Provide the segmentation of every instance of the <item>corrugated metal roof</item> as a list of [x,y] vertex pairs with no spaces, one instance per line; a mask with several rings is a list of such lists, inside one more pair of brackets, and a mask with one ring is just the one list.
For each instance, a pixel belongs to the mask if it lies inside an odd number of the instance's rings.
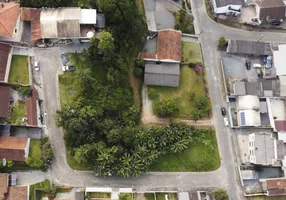
[[256,164],[269,165],[273,164],[272,163],[272,159],[275,159],[274,144],[274,140],[271,136],[271,134],[261,133],[256,133],[255,136],[255,144],[254,142],[255,148]]

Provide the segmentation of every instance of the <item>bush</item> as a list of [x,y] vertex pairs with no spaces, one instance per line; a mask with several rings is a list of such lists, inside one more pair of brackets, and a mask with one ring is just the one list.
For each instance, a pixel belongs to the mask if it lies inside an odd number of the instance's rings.
[[175,24],[175,28],[174,26],[175,30],[180,30],[180,25],[179,24]]
[[26,164],[30,166],[31,167],[38,169],[42,167],[44,165],[43,161],[39,159],[35,159],[32,157],[28,157],[26,160]]
[[[135,61],[135,67],[144,67],[144,59],[142,58],[137,58]],[[145,41],[145,38],[144,39]]]
[[151,88],[149,88],[148,91],[148,95],[149,99],[154,100],[158,98],[159,96],[155,89]]
[[42,157],[45,164],[48,160],[52,160],[54,156],[52,148],[50,143],[49,141],[45,143],[42,148]]
[[197,65],[194,63],[188,63],[188,66],[191,68],[193,68]]
[[222,189],[217,189],[219,190],[214,191],[212,194],[215,199],[216,200],[228,200],[228,195],[226,191]]
[[226,46],[227,42],[226,38],[224,37],[220,37],[218,43],[218,47],[221,49]]
[[141,76],[143,72],[142,68],[136,67],[134,70],[134,75],[137,77],[141,77]]
[[154,113],[159,116],[163,117],[165,116],[169,116],[177,112],[178,112],[178,108],[175,101],[171,99],[166,98],[154,102],[153,107]]

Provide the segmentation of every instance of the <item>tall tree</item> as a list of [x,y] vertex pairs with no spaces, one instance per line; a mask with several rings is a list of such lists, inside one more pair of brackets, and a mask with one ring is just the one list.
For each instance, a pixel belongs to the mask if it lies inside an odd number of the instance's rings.
[[113,39],[112,34],[106,31],[104,31],[100,33],[99,37],[99,41],[98,48],[103,52],[104,56],[104,58],[108,61],[110,60],[114,53],[115,48],[114,43],[114,37]]

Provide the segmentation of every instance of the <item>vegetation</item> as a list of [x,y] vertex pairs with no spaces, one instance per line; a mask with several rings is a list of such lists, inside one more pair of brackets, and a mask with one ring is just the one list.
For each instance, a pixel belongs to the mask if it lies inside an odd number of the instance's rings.
[[17,101],[13,103],[12,107],[12,111],[10,120],[11,124],[20,125],[22,124],[23,120],[26,116],[27,114],[26,102],[22,100],[17,100]]
[[156,200],[166,200],[165,195],[168,195],[168,199],[171,200],[177,200],[177,194],[175,193],[156,193]]
[[151,171],[160,171],[173,172],[204,171],[209,171],[216,170],[220,165],[220,159],[217,144],[216,137],[214,132],[210,130],[196,130],[193,135],[188,149],[180,154],[176,153],[163,155],[158,159],[156,163],[151,166]]
[[134,200],[133,196],[132,198],[132,193],[122,193],[120,194],[119,195],[119,200]]
[[175,100],[167,98],[163,98],[158,100],[153,103],[153,110],[155,114],[162,117],[169,116],[177,112],[178,112],[178,108],[176,104]]
[[228,200],[228,195],[226,191],[222,189],[217,189],[219,190],[214,191],[212,194],[215,199],[216,200]]
[[178,12],[172,12],[175,18],[175,28],[176,30],[180,30],[184,33],[190,34],[194,34],[195,33],[194,29],[193,20],[193,16],[189,14],[185,8],[181,8]]
[[218,42],[218,46],[220,49],[224,48],[227,44],[228,43],[225,37],[220,37]]
[[195,66],[195,64],[201,64],[202,62],[201,52],[200,47],[198,43],[190,42],[182,42],[182,62],[185,63],[193,63],[193,66]]
[[[155,104],[162,99],[169,99],[175,101],[176,106],[177,104],[178,111],[171,116],[189,117],[188,118],[192,117],[192,113],[198,109],[195,106],[192,102],[192,97],[194,94],[199,97],[206,96],[206,91],[205,93],[203,74],[201,73],[197,73],[192,69],[186,66],[182,66],[180,70],[180,83],[179,87],[168,87],[152,86],[148,86],[148,92]],[[204,115],[204,117],[208,115]]]
[[27,56],[17,55],[13,55],[12,58],[11,65],[8,82],[13,83],[25,84],[29,84],[29,71],[28,62],[28,58]]
[[42,182],[38,183],[31,185],[30,184],[29,191],[29,199],[31,200],[35,200],[42,199],[43,196],[48,197],[48,199],[54,199],[59,189],[59,187],[52,185],[48,179],[46,179]]
[[155,194],[153,193],[144,193],[145,200],[155,200]]
[[90,194],[89,192],[89,197],[92,198],[99,198],[110,199],[111,197],[111,193],[97,192],[91,192]]

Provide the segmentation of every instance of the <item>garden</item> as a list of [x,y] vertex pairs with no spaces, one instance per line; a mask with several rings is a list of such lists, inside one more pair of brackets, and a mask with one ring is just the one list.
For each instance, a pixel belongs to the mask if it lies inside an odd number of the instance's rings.
[[27,115],[27,110],[26,101],[24,100],[16,100],[13,104],[12,102],[11,115],[10,121],[11,123],[12,124],[18,125],[25,124],[25,119]]
[[12,58],[11,64],[8,81],[10,83],[15,83],[27,85],[29,84],[29,71],[28,60],[28,56],[18,55],[13,55]]

